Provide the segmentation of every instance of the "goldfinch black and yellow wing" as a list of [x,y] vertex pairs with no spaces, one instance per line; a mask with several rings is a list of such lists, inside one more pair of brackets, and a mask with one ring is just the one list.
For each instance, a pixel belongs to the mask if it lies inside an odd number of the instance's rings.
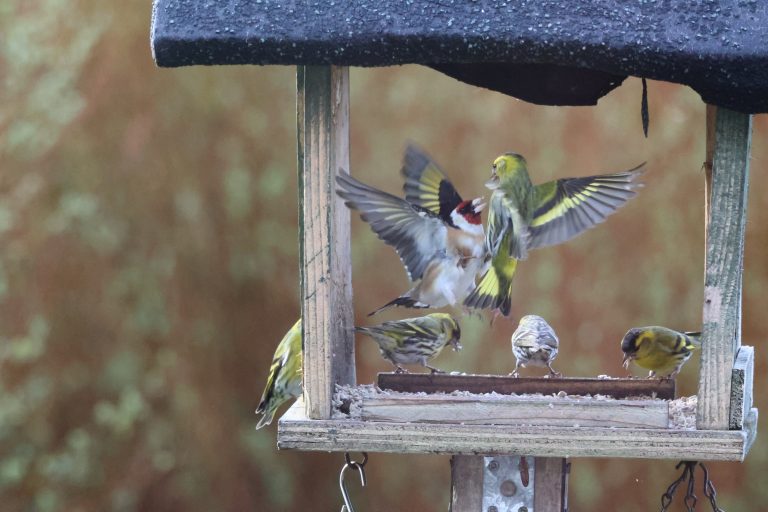
[[405,181],[403,187],[407,202],[424,208],[439,216],[448,223],[451,213],[463,200],[441,169],[424,151],[413,145],[408,145],[405,152],[401,172]]
[[400,257],[412,281],[421,279],[428,265],[434,258],[447,253],[447,228],[444,222],[438,215],[427,209],[417,205],[413,205],[402,199],[364,184],[345,173],[340,173],[337,177],[338,193],[348,207],[359,210],[361,217],[383,241],[394,248]]
[[643,171],[644,164],[624,172],[579,178],[567,178],[549,182],[535,186],[535,198],[534,213],[529,229],[530,233],[529,248],[542,247],[562,243],[603,221],[629,200],[636,195],[635,189],[643,185],[635,181]]

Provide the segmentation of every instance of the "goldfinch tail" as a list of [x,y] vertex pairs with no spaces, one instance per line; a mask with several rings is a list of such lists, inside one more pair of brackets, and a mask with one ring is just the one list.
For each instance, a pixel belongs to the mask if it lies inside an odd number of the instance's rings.
[[[464,305],[471,308],[497,310],[505,316],[509,316],[511,309],[512,276],[514,272],[508,277],[500,274],[496,268],[492,265],[488,270],[479,283],[469,296],[464,300]],[[516,265],[516,260],[511,259],[512,262]]]
[[408,296],[400,296],[375,310],[368,314],[369,317],[374,315],[388,308],[398,306],[410,308],[427,308],[431,306],[420,302]]

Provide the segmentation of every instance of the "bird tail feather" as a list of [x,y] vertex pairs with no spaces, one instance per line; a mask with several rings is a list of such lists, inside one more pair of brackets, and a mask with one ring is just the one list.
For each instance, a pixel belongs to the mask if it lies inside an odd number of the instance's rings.
[[497,310],[507,317],[511,310],[511,301],[512,279],[508,279],[501,275],[496,268],[492,266],[488,270],[483,277],[480,282],[468,297],[464,300],[464,305],[471,308],[480,309],[488,309]]
[[406,295],[397,297],[397,298],[378,308],[367,315],[369,317],[374,315],[388,308],[397,306],[411,308],[426,308],[430,307],[430,306],[412,298]]

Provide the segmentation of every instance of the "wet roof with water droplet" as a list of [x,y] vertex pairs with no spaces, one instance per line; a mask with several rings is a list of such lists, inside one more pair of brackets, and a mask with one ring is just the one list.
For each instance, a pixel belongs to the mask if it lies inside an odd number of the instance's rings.
[[151,40],[154,57],[159,66],[247,64],[383,66],[413,63],[426,65],[468,83],[495,90],[535,103],[553,105],[591,105],[630,75],[689,85],[709,103],[747,113],[768,113],[768,2],[757,0],[637,0],[631,1],[489,0],[154,0]]

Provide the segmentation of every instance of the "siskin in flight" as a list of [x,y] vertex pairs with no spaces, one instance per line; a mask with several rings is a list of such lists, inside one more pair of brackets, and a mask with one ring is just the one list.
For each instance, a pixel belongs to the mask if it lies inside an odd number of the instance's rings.
[[549,368],[551,376],[562,376],[552,368],[551,364],[558,354],[559,341],[553,329],[542,317],[535,315],[526,315],[520,319],[519,325],[511,337],[512,351],[516,358],[516,366],[511,376],[519,377],[519,367],[537,366]]
[[437,356],[449,342],[455,351],[461,350],[460,338],[461,334],[459,323],[447,313],[433,313],[425,316],[394,321],[388,321],[376,326],[366,327],[355,327],[356,331],[370,336],[378,345],[382,356],[395,366],[398,373],[406,372],[401,364],[418,364],[430,369],[433,373],[442,371],[429,365],[427,361]]
[[624,172],[579,178],[564,178],[532,186],[524,157],[514,153],[506,153],[493,162],[491,179],[484,184],[492,191],[486,237],[486,247],[491,256],[491,265],[476,288],[464,302],[466,306],[479,309],[490,308],[508,316],[511,305],[511,287],[518,260],[525,259],[530,249],[563,243],[599,223],[636,195],[634,189],[642,185],[634,182],[642,172],[640,166]]
[[371,313],[369,316],[389,307],[400,306],[415,308],[437,308],[461,303],[475,287],[477,277],[482,274],[486,265],[484,235],[480,214],[485,205],[482,198],[463,200],[454,187],[437,165],[425,153],[410,145],[406,150],[402,171],[405,181],[404,188],[406,199],[402,199],[359,182],[346,173],[337,175],[338,193],[349,207],[359,210],[361,217],[384,242],[396,249],[414,285],[410,290]]
[[683,365],[691,356],[692,351],[700,347],[700,332],[680,332],[660,326],[646,326],[648,327],[632,328],[626,333],[620,345],[624,354],[623,367],[628,368],[630,361],[643,368],[649,370],[649,379],[657,375],[672,377],[678,374]]
[[258,429],[271,423],[277,409],[284,403],[291,399],[300,396],[302,392],[302,338],[301,333],[302,323],[300,318],[285,335],[279,344],[275,352],[265,388],[255,413],[263,415],[255,427]]

